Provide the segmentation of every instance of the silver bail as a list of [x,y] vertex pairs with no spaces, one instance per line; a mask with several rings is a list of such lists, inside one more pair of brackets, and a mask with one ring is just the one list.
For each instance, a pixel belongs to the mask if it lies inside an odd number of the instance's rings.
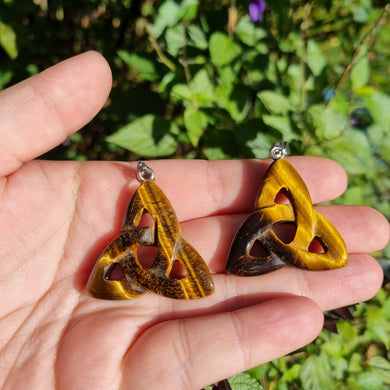
[[154,179],[154,171],[149,167],[142,161],[138,161],[137,166],[137,172],[139,180],[143,183],[143,182],[151,180],[152,182]]
[[277,160],[283,158],[288,154],[287,147],[287,142],[279,142],[275,144],[274,144],[270,150],[270,157],[275,160]]

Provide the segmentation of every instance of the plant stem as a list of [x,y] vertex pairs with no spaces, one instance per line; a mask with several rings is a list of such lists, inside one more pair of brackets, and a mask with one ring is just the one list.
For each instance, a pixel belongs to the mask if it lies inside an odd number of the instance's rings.
[[198,103],[192,88],[192,79],[187,57],[187,53],[186,49],[187,47],[186,42],[185,42],[182,49],[182,55],[179,60],[180,63],[183,67],[187,85],[189,89],[191,94],[191,98],[194,110],[194,111],[198,111]]
[[381,14],[375,23],[368,32],[360,44],[355,51],[352,57],[350,62],[339,79],[335,88],[333,96],[329,100],[327,104],[329,104],[349,75],[353,67],[356,63],[358,59],[359,54],[362,48],[365,46],[369,47],[372,43],[374,38],[374,34],[385,22],[387,16],[390,11],[390,4],[387,4],[384,8]]
[[148,27],[145,27],[147,34],[153,48],[157,54],[159,60],[173,72],[177,69],[176,68],[175,64],[166,57],[161,47],[158,42],[150,31]]

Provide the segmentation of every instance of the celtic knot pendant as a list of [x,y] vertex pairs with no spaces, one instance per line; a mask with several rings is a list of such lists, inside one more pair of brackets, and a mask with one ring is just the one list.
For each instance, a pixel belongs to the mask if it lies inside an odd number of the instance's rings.
[[[214,290],[213,282],[209,269],[199,254],[181,235],[180,226],[175,213],[169,201],[159,187],[155,185],[153,171],[140,161],[138,168],[138,175],[142,182],[130,202],[123,221],[120,235],[110,243],[100,256],[90,276],[87,288],[89,294],[96,298],[107,299],[133,299],[148,290],[166,297],[178,299],[195,299],[210,295]],[[138,251],[139,247],[157,247],[157,253],[150,268],[145,267],[141,264]],[[178,278],[171,277],[172,270],[177,261],[185,272],[185,276]],[[153,226],[138,226],[145,212],[149,214],[153,220]],[[123,274],[122,280],[112,280],[111,276],[114,269],[119,266]]]
[[[226,265],[226,269],[228,273],[244,276],[251,276],[266,273],[288,265],[310,270],[324,270],[342,267],[347,264],[347,251],[343,239],[336,229],[320,214],[314,210],[308,190],[302,178],[289,162],[283,158],[285,154],[285,143],[276,145],[271,151],[271,155],[275,160],[268,169],[256,200],[255,210],[242,225],[238,231],[231,246]],[[294,232],[288,239],[281,237],[279,232],[284,227],[289,226],[293,228]],[[276,201],[279,194],[283,194],[289,200],[290,204],[281,204]],[[313,250],[314,243],[322,249],[317,252]]]

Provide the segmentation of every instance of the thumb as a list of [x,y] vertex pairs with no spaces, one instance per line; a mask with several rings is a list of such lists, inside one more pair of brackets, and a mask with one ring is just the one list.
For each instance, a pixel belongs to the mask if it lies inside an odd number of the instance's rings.
[[48,151],[62,142],[66,137],[79,129],[93,118],[101,108],[107,99],[111,86],[111,74],[109,66],[102,56],[95,52],[87,52],[64,61],[40,73],[5,90],[0,93],[0,115],[1,119],[0,130],[0,176],[8,175],[17,169],[24,163]]

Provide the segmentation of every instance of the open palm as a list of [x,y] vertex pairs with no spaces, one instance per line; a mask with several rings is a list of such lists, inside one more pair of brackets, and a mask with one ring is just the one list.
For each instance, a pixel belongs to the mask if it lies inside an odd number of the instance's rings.
[[[380,214],[368,208],[336,206],[320,207],[319,211],[334,224],[345,238],[350,255],[347,267],[333,271],[309,272],[288,267],[266,275],[250,278],[227,276],[224,271],[226,255],[235,231],[252,207],[257,189],[269,161],[232,161],[216,162],[194,161],[154,161],[149,164],[155,171],[156,181],[171,201],[181,223],[183,236],[200,252],[213,274],[216,291],[211,297],[190,301],[178,301],[147,293],[134,300],[108,301],[93,299],[86,294],[85,287],[90,272],[101,251],[118,234],[123,213],[138,184],[135,163],[97,162],[56,162],[32,160],[61,142],[91,119],[105,102],[111,86],[111,74],[102,56],[91,52],[72,58],[0,93],[0,386],[4,389],[131,389],[196,389],[287,353],[308,343],[316,337],[323,324],[322,310],[328,310],[368,299],[376,292],[382,281],[381,269],[371,257],[364,253],[379,249],[387,243],[389,234],[388,223]],[[345,174],[336,163],[320,158],[297,157],[290,160],[307,183],[314,202],[326,201],[341,194],[346,184]]]

